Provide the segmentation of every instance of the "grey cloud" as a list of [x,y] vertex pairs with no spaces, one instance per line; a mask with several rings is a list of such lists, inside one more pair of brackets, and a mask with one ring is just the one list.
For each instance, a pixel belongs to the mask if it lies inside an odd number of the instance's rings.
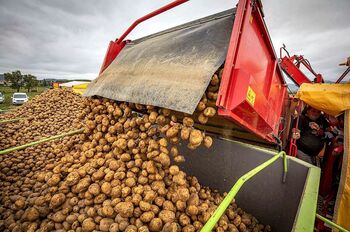
[[[41,78],[49,77],[62,78],[93,78],[97,75],[109,42],[122,34],[134,20],[170,2],[169,0],[149,1],[139,0],[75,1],[13,0],[11,1],[0,1],[0,72],[6,72],[17,69],[36,75]],[[346,0],[331,1],[327,0],[287,1],[263,0],[266,21],[277,53],[280,46],[285,42],[292,53],[299,53],[305,55],[311,62],[316,70],[324,75],[328,80],[334,80],[344,70],[336,65],[350,55],[350,45],[347,40],[350,34],[350,17],[347,11],[350,5],[350,1]],[[227,0],[192,0],[172,10],[147,21],[135,29],[127,38],[134,39],[177,25],[227,9],[234,7],[237,1]]]

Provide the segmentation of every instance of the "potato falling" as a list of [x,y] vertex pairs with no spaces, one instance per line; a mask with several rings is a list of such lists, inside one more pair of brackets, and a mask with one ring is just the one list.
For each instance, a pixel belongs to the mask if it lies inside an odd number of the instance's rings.
[[[185,154],[180,154],[177,145],[181,140],[192,150],[200,146],[212,147],[213,139],[202,131],[195,128],[195,120],[204,123],[216,114],[215,102],[220,81],[220,72],[214,74],[205,95],[197,106],[200,119],[187,115],[180,121],[171,110],[156,107],[115,101],[101,98],[84,99],[66,90],[49,90],[18,109],[12,116],[31,118],[21,123],[4,124],[0,145],[1,149],[28,142],[44,136],[56,134],[84,125],[84,133],[0,156],[0,230],[5,231],[128,231],[182,231],[186,232],[199,231],[223,199],[224,195],[200,185],[196,177],[188,176],[175,163],[185,161]],[[233,201],[215,227],[215,231],[270,231],[270,228],[259,223],[257,219],[236,206]]]

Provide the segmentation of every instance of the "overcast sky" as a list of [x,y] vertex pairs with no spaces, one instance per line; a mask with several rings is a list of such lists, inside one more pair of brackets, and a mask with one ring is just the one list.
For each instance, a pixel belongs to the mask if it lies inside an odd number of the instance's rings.
[[[119,37],[133,21],[149,12],[170,2],[170,0],[147,1],[143,0],[108,0],[100,1],[96,0],[84,1],[69,0],[64,1],[60,0],[0,0],[0,73],[12,71],[19,69],[24,73],[32,73],[41,79],[44,78],[92,79],[96,77],[105,54],[109,41]],[[326,80],[335,80],[346,69],[337,65],[345,60],[350,54],[350,0],[282,0],[263,0],[265,20],[277,53],[280,46],[285,43],[290,52],[305,55],[312,64],[315,70],[324,75]],[[186,22],[234,7],[237,1],[227,0],[192,0],[168,12],[158,16],[140,25],[129,35],[128,39],[134,39]]]

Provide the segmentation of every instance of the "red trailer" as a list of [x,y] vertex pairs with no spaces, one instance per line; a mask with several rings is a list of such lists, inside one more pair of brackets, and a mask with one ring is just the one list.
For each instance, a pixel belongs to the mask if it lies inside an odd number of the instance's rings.
[[[110,42],[99,76],[89,87],[85,94],[86,96],[98,95],[117,100],[159,106],[191,114],[199,101],[209,83],[210,78],[218,68],[224,64],[224,69],[217,102],[218,114],[256,135],[266,141],[274,143],[278,140],[282,109],[287,95],[286,85],[264,21],[261,1],[245,0],[240,0],[236,8],[211,16],[169,29],[134,41],[124,40],[129,32],[141,22],[187,1],[188,0],[177,0],[135,21],[119,39]],[[180,92],[185,93],[180,95],[175,94]],[[204,70],[199,73],[198,69]]]

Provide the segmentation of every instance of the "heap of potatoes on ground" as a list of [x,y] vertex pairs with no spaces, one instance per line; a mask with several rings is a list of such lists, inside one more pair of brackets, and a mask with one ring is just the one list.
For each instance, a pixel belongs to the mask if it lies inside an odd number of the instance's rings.
[[[199,116],[195,119],[190,115],[183,115],[180,121],[171,110],[155,107],[115,101],[102,98],[84,98],[68,90],[54,89],[45,92],[16,110],[6,115],[0,115],[0,119],[20,117],[24,120],[0,125],[1,135],[0,150],[30,142],[45,137],[84,127],[85,132],[54,141],[48,142],[0,156],[0,231],[173,231],[199,231],[209,218],[225,196],[201,185],[195,177],[187,176],[175,163],[185,162],[186,155],[178,153],[177,145],[181,140],[188,143],[188,148],[195,149],[200,146],[206,146],[209,150],[213,142],[212,138],[194,127],[195,121],[204,124],[216,114],[215,102],[223,69],[214,74],[206,92],[199,103],[196,111]],[[254,217],[237,207],[236,203],[232,202],[215,227],[215,231],[270,231],[269,226],[262,225]]]

